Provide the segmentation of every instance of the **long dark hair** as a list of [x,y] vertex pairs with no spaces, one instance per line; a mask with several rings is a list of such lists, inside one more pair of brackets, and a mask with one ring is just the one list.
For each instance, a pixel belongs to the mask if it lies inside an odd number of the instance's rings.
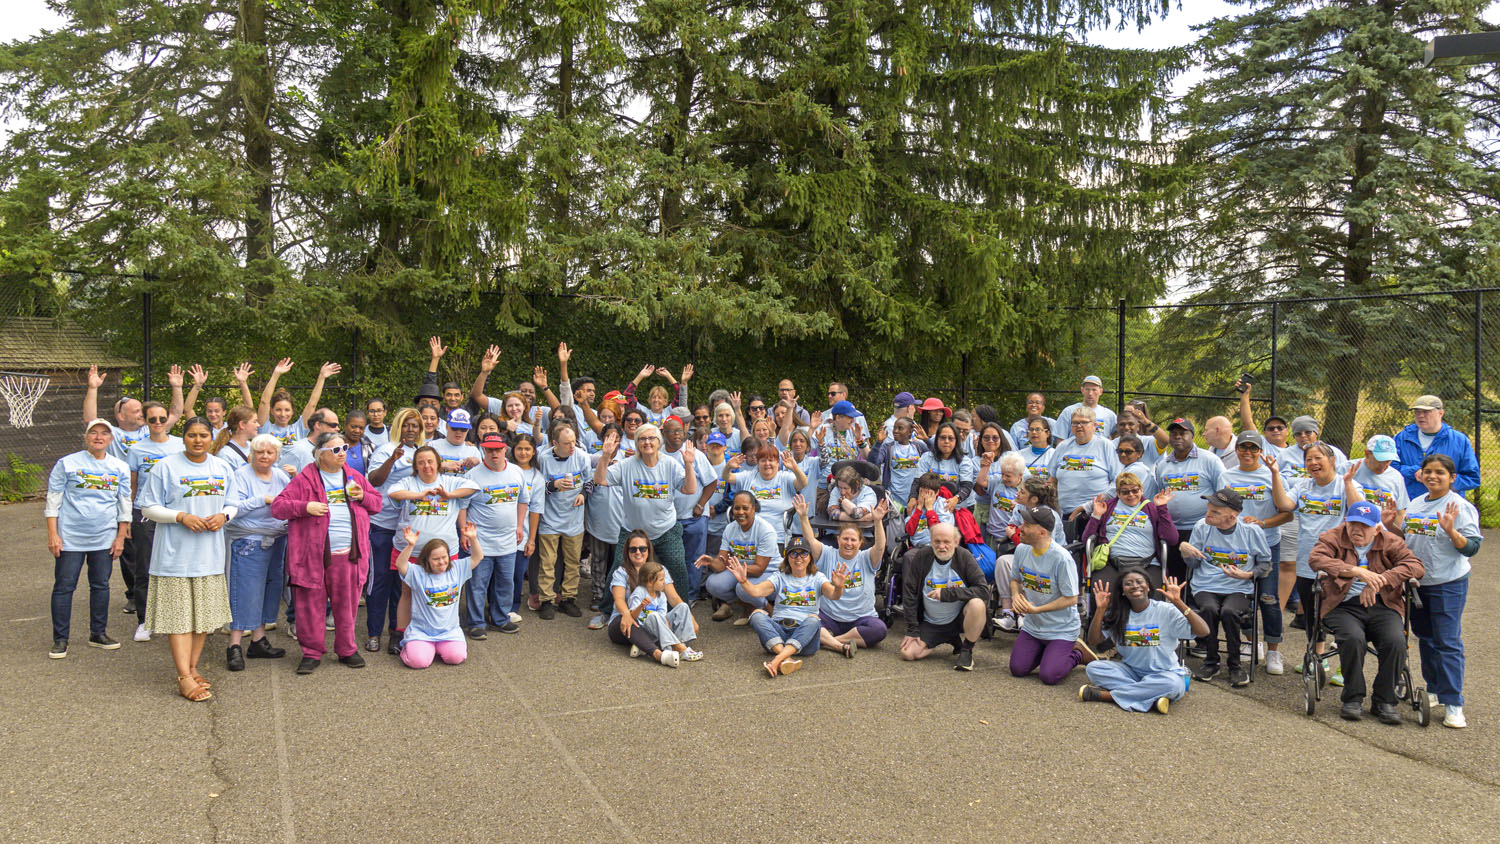
[[[939,425],[936,432],[931,436],[931,454],[934,462],[945,459],[960,461],[964,458],[962,454],[964,443],[955,425],[946,421]],[[939,452],[938,439],[945,429],[951,432],[954,438],[954,446],[951,452],[945,455]]]
[[1117,647],[1122,647],[1125,640],[1125,631],[1132,608],[1129,601],[1124,597],[1121,586],[1125,577],[1131,574],[1139,575],[1146,580],[1149,591],[1150,581],[1144,568],[1139,566],[1129,566],[1111,583],[1111,600],[1105,611],[1100,630],[1110,637]]
[[625,542],[621,547],[623,555],[622,564],[627,570],[628,591],[634,590],[638,586],[643,585],[637,582],[638,567],[632,568],[628,548],[631,540],[639,539],[645,541],[647,546],[647,558],[645,562],[658,563],[654,546],[645,530],[637,529],[629,533]]

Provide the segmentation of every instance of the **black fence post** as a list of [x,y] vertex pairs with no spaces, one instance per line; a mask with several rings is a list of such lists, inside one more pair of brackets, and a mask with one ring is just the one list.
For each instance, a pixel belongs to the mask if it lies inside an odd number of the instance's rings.
[[143,376],[142,403],[150,400],[152,366],[151,292],[147,291],[141,294],[143,355],[142,356]]
[[[1481,445],[1483,410],[1482,411],[1483,396],[1481,376],[1482,370],[1482,334],[1483,326],[1482,301],[1483,293],[1475,292],[1473,361],[1474,365],[1473,394],[1474,407],[1473,412],[1474,419],[1473,440],[1476,461],[1482,466],[1482,458]],[[1476,489],[1476,502],[1480,493]]]
[[1118,392],[1117,407],[1123,409],[1125,401],[1125,346],[1126,324],[1126,306],[1125,301],[1122,297],[1118,302],[1117,355],[1117,388]]
[[1279,302],[1271,301],[1271,345],[1270,368],[1270,416],[1278,416],[1277,401],[1277,361],[1279,341]]

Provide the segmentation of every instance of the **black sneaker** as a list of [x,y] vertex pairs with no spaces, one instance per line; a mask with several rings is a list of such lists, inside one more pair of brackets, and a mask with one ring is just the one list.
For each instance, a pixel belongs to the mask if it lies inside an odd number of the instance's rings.
[[577,618],[581,617],[582,612],[574,599],[570,598],[559,602],[558,609],[570,617]]
[[520,626],[511,621],[507,620],[505,624],[499,626],[498,630],[503,633],[510,634],[518,633],[521,629]]
[[1229,681],[1231,686],[1237,688],[1248,686],[1250,683],[1250,677],[1248,671],[1242,667],[1235,667],[1230,669],[1229,674]]
[[340,663],[352,668],[362,668],[366,666],[366,662],[357,650],[349,656],[338,657]]
[[1192,674],[1193,679],[1202,682],[1207,682],[1219,674],[1221,667],[1218,663],[1213,663],[1205,662],[1196,670]]
[[972,671],[974,666],[973,659],[973,652],[972,648],[964,648],[960,650],[957,661],[955,665],[955,670],[968,671]]
[[120,643],[104,634],[91,634],[88,640],[88,646],[106,650],[115,650],[121,647]]
[[133,598],[127,598],[126,603],[122,608],[122,612],[126,614],[135,614],[135,609],[133,605]]
[[1362,719],[1362,702],[1357,700],[1344,702],[1341,707],[1340,713],[1340,717],[1349,721],[1358,721]]
[[541,619],[548,620],[554,619],[556,615],[556,606],[551,602],[544,602],[539,605],[538,614]]
[[389,635],[387,647],[387,654],[394,656],[400,656],[400,648],[403,636],[399,631],[392,631]]
[[245,657],[242,647],[238,645],[230,645],[226,651],[226,666],[228,670],[234,672],[245,670]]
[[272,659],[284,657],[286,653],[285,649],[272,646],[267,637],[256,640],[252,640],[244,654],[249,658],[268,658]]
[[1305,615],[1301,614],[1297,614],[1293,619],[1288,626],[1291,628],[1305,630],[1307,629]]
[[320,659],[309,657],[303,657],[298,666],[295,673],[298,675],[307,675],[312,673],[320,666]]
[[1208,654],[1206,646],[1196,641],[1189,646],[1188,651],[1189,656],[1200,659],[1206,659]]
[[475,626],[467,629],[465,634],[471,639],[481,641],[488,639],[484,626]]
[[1377,703],[1373,707],[1375,717],[1382,723],[1387,725],[1398,726],[1402,724],[1402,718],[1395,704],[1386,703]]
[[55,639],[48,655],[50,659],[61,659],[66,657],[68,652],[68,639]]

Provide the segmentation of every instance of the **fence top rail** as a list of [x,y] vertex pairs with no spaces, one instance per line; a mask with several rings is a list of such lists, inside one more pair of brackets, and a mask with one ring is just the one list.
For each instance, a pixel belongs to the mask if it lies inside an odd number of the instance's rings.
[[[1139,305],[1125,305],[1124,309],[1132,311],[1180,309],[1214,307],[1241,307],[1332,302],[1362,300],[1442,296],[1469,296],[1486,293],[1500,292],[1500,286],[1490,286],[1437,291],[1417,291],[1401,293],[1373,293],[1318,297],[1302,297],[1255,300],[1239,300]],[[1121,305],[1062,306],[1064,310],[1080,311],[1118,311]]]

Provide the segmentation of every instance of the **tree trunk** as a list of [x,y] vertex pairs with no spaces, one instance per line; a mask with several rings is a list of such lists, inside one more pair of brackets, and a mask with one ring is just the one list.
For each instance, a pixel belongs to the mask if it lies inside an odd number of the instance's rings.
[[270,295],[269,273],[274,255],[273,143],[270,117],[274,93],[266,36],[266,13],[264,0],[239,0],[239,18],[238,37],[241,43],[254,49],[243,52],[250,59],[240,58],[235,63],[234,72],[236,89],[239,93],[245,160],[253,181],[253,203],[245,212],[246,250],[246,265],[256,273],[250,291],[252,296],[262,298]]
[[[668,158],[676,152],[678,138],[685,138],[688,133],[696,72],[684,53],[679,52],[677,82],[674,94],[674,108],[673,125],[662,135],[661,150]],[[660,234],[664,239],[681,224],[683,192],[680,187],[671,187],[665,190],[662,202]]]

